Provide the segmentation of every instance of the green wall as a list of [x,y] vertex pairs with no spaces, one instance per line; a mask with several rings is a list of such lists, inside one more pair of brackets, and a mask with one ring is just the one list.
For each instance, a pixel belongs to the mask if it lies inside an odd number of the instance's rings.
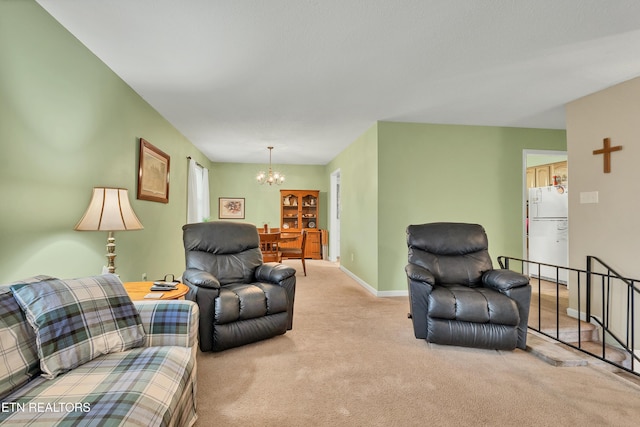
[[[144,231],[116,232],[117,254],[117,271],[123,280],[139,280],[144,272],[151,278],[160,277],[166,273],[181,274],[184,267],[181,227],[186,220],[186,193],[187,155],[206,166],[210,162],[183,136],[34,1],[1,1],[0,6],[0,191],[0,283],[38,274],[71,277],[100,273],[105,261],[107,232],[75,232],[73,228],[86,209],[94,186],[128,187],[132,205],[144,226]],[[171,156],[169,204],[136,200],[139,137],[143,137]]]
[[[210,169],[211,219],[217,220],[218,197],[244,197],[246,203],[245,222],[279,224],[279,189],[320,189],[321,213],[318,226],[326,227],[327,182],[323,166],[273,165],[286,175],[286,184],[280,187],[259,186],[255,181],[256,171],[266,168],[264,164],[212,163],[169,123],[35,2],[29,1],[0,2],[0,185],[3,203],[0,207],[0,284],[36,274],[48,274],[60,277],[74,277],[100,273],[105,261],[107,232],[75,232],[73,228],[86,209],[94,186],[128,187],[132,205],[144,226],[142,231],[116,233],[117,253],[117,272],[124,281],[140,280],[144,272],[151,279],[170,273],[180,275],[185,267],[181,228],[186,220],[187,155]],[[136,200],[139,136],[144,138],[171,156],[169,204]]]
[[[211,163],[190,142],[89,51],[33,1],[5,1],[0,3],[0,196],[0,283],[38,274],[72,277],[99,273],[105,262],[106,232],[73,232],[74,226],[86,209],[93,186],[116,186],[129,188],[132,205],[146,229],[140,231],[116,233],[118,272],[124,280],[139,280],[144,272],[152,279],[168,273],[181,274],[184,267],[181,227],[186,219],[186,195],[187,155],[210,169],[211,217],[217,219],[218,197],[245,197],[247,222],[279,224],[279,189],[319,189],[321,194],[320,228],[328,228],[329,175],[337,169],[341,170],[341,266],[382,294],[406,291],[404,268],[406,261],[405,229],[408,224],[435,221],[470,221],[482,223],[488,230],[492,255],[521,255],[522,149],[566,150],[565,131],[384,122],[377,122],[326,166],[273,165],[288,177],[282,188],[255,185],[255,173],[266,165]],[[141,136],[171,156],[170,202],[166,204],[136,200],[138,141]]]
[[379,159],[378,148],[378,124],[369,129],[328,164],[326,170],[326,179],[328,183],[331,173],[340,168],[341,184],[341,199],[340,220],[341,224],[340,247],[340,262],[341,266],[374,288],[378,289],[378,230],[380,226],[379,222],[378,201],[378,163]]
[[541,154],[528,154],[526,159],[527,167],[531,167],[564,161],[568,160],[567,159],[567,153],[557,155]]
[[326,215],[328,204],[327,193],[328,187],[325,177],[325,166],[297,165],[272,165],[273,171],[278,171],[285,175],[285,182],[281,185],[258,185],[255,178],[259,170],[267,170],[267,164],[217,163],[212,163],[209,172],[210,180],[211,220],[218,220],[218,201],[220,197],[245,198],[245,221],[261,226],[266,222],[271,227],[279,227],[280,209],[280,190],[287,189],[307,189],[320,191],[320,209],[319,228],[327,228]]
[[[404,271],[407,256],[406,231],[407,225],[438,221],[455,221],[480,223],[486,228],[490,241],[490,250],[494,258],[500,255],[522,257],[522,202],[523,180],[522,150],[527,149],[552,150],[566,150],[565,131],[555,130],[385,122],[378,122],[336,158],[327,169],[328,174],[337,168],[341,168],[342,204],[341,265],[373,288],[381,295],[391,295],[406,291],[406,278]],[[351,254],[355,254],[355,260],[351,261]]]
[[380,248],[379,255],[379,291],[406,289],[406,277],[404,273],[407,258],[406,231],[407,225],[439,221],[470,222],[482,224],[487,232],[494,261],[500,255],[523,257],[522,222],[523,172],[522,155],[523,149],[566,150],[566,136],[564,130],[555,130],[381,122],[379,126],[379,233]]

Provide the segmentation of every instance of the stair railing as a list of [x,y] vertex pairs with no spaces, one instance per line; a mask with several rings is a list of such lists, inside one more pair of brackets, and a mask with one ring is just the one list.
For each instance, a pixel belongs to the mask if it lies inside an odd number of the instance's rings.
[[[640,290],[636,285],[640,280],[625,278],[595,256],[587,256],[587,269],[583,270],[510,257],[500,256],[498,262],[502,268],[511,269],[516,262],[520,265],[513,270],[529,275],[534,287],[537,279],[538,293],[538,325],[529,324],[529,328],[548,337],[640,377],[640,372],[636,372],[636,363],[640,363],[640,358],[634,353],[635,343],[635,325],[636,321],[635,302]],[[560,279],[566,275],[569,287],[576,287],[577,295],[577,310],[576,327],[578,338],[576,343],[563,340],[560,333],[560,287],[568,284]],[[543,328],[541,323],[543,302],[541,288],[544,281],[555,285],[555,337],[548,328]],[[589,322],[600,327],[602,332],[600,339],[602,345],[597,353],[585,348],[582,338],[584,327],[581,321]],[[624,325],[613,324],[611,317],[613,300],[612,293],[615,288],[618,300],[622,294],[625,299],[625,308]],[[620,363],[607,358],[607,348],[609,344],[625,355],[625,360]],[[600,298],[599,313],[594,312],[596,295]],[[598,272],[594,269],[596,261],[607,272]],[[545,277],[541,274],[543,266],[547,272]],[[548,274],[549,269],[554,273]],[[585,308],[583,313],[583,299]]]
[[[586,313],[589,318],[602,327],[604,332],[617,342],[621,346],[631,351],[632,356],[632,367],[635,360],[640,361],[635,355],[633,351],[635,348],[635,297],[640,294],[640,290],[636,285],[637,280],[631,279],[624,277],[599,258],[595,256],[587,256],[587,294],[590,296],[594,286],[593,281],[594,276],[600,276],[601,281],[600,286],[602,320],[591,314],[592,305],[592,298],[587,299]],[[612,283],[620,283],[620,287],[626,287],[626,303],[625,336],[624,340],[620,338],[612,331],[616,329],[611,326]],[[597,263],[606,270],[606,273],[594,274],[594,263]],[[603,347],[605,340],[603,340]]]

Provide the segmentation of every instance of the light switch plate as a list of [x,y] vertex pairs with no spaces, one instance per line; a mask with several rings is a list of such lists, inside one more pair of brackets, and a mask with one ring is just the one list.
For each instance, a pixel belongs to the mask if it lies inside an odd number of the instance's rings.
[[594,203],[598,203],[598,191],[593,191],[591,192],[580,192],[580,203],[583,204]]

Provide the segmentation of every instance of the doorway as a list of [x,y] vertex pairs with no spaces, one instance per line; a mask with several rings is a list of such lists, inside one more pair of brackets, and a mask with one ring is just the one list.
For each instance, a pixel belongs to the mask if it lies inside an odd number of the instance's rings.
[[[567,151],[537,150],[523,150],[522,218],[523,252],[522,258],[557,265],[568,264],[568,213],[565,208],[564,214],[565,220],[561,221],[553,215],[548,218],[541,218],[539,224],[548,225],[554,221],[562,226],[554,227],[559,230],[557,236],[545,233],[544,238],[557,244],[550,247],[548,251],[540,248],[539,237],[530,235],[532,222],[536,218],[532,218],[532,213],[542,206],[540,200],[535,199],[535,206],[531,205],[529,200],[530,188],[540,188],[552,191],[552,193],[561,192],[566,200],[568,192],[568,182]],[[543,252],[541,259],[532,259],[531,248],[532,238],[535,239],[536,253]],[[560,244],[562,254],[555,255],[548,255],[558,250],[558,240],[566,240]],[[535,258],[541,255],[534,255]],[[553,260],[547,257],[552,256]]]
[[341,173],[339,168],[330,175],[330,211],[329,226],[330,230],[329,235],[329,260],[335,262],[339,261],[340,255],[340,224],[341,208],[340,197]]

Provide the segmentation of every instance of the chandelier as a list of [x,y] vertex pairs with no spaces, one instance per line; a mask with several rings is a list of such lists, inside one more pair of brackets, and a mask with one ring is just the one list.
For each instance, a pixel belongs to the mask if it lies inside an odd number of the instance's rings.
[[270,149],[269,150],[269,165],[268,172],[261,171],[257,174],[256,178],[258,183],[262,185],[263,184],[267,183],[270,185],[274,184],[280,185],[284,182],[285,178],[281,173],[276,171],[272,171],[271,158],[271,154],[274,147],[270,146],[266,148]]

